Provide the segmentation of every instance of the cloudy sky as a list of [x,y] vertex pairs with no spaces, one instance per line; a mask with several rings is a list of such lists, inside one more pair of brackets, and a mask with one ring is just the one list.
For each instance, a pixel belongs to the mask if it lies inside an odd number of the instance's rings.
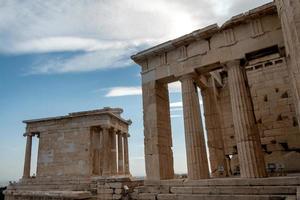
[[[220,25],[232,16],[253,8],[270,0],[150,0],[53,0],[49,1],[39,0],[0,0],[0,136],[0,181],[17,180],[22,174],[25,140],[22,136],[25,127],[20,121],[27,119],[63,115],[69,112],[100,108],[104,106],[121,107],[125,110],[124,117],[133,119],[133,124],[131,128],[130,149],[131,172],[135,175],[144,175],[142,109],[140,82],[140,68],[128,58],[138,51],[167,40],[171,39],[216,22]],[[184,140],[181,103],[180,84],[175,83],[170,86],[172,125],[173,131],[175,166],[176,172],[186,172],[185,162]]]

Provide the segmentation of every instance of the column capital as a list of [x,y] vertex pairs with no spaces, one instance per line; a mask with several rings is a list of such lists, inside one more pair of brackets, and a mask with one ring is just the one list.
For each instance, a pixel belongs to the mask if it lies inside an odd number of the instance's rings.
[[100,126],[102,130],[103,129],[110,130],[114,128],[110,125],[108,124],[104,124]]
[[191,79],[195,81],[197,78],[198,77],[196,73],[188,73],[190,74],[186,74],[179,77],[179,80],[182,81],[187,80],[185,79],[191,80]]
[[234,60],[233,60],[223,63],[225,69],[227,69],[233,67],[240,66],[240,62],[242,62],[238,59]]
[[23,135],[24,137],[31,136],[33,135],[29,132],[25,132]]
[[123,137],[130,137],[130,134],[125,132],[121,135],[123,135]]
[[22,135],[25,137],[29,136],[32,137],[36,135],[39,137],[39,132],[26,132]]

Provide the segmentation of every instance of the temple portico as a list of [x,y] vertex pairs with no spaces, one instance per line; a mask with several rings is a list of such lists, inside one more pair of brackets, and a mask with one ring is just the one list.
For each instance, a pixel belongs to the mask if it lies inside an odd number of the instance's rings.
[[[23,179],[30,179],[32,144],[32,140],[34,136],[38,136],[40,145],[38,151],[38,161],[36,177],[41,177],[50,175],[54,177],[69,176],[75,176],[76,173],[81,176],[105,176],[105,177],[122,175],[130,175],[129,169],[128,152],[128,126],[132,122],[124,120],[120,117],[121,109],[114,109],[107,108],[100,110],[72,113],[67,116],[24,121],[27,125],[25,136],[26,140],[25,158],[24,165]],[[77,165],[71,167],[66,170],[62,167],[59,167],[60,159],[66,160],[67,157],[75,153],[79,153],[71,162],[78,162]],[[77,134],[75,124],[77,123],[80,127],[82,134],[87,133],[81,139],[87,141],[86,145],[76,138],[67,138],[71,136],[65,134]],[[53,122],[56,121],[63,123],[69,123],[70,120],[70,125],[65,125],[63,129],[54,130]],[[79,169],[82,164],[87,164],[84,172]],[[61,146],[62,145],[66,146],[59,149],[55,150],[54,146]],[[87,150],[87,154],[79,155]],[[83,127],[81,121],[86,121]],[[85,150],[78,148],[82,145]],[[58,137],[52,137],[54,133]],[[62,151],[54,153],[58,150]],[[47,143],[51,144],[43,145]],[[66,161],[64,164],[67,165]]]
[[[168,84],[177,81],[181,83],[182,93],[183,115],[187,163],[187,175],[189,180],[195,180],[237,175],[243,178],[259,178],[266,177],[274,167],[279,170],[284,169],[288,173],[294,170],[290,170],[285,157],[285,153],[293,149],[283,150],[280,145],[292,146],[292,137],[300,142],[297,109],[298,111],[297,90],[292,90],[295,98],[288,103],[283,104],[281,99],[289,98],[288,90],[289,82],[282,81],[284,73],[288,73],[285,60],[286,40],[291,30],[286,28],[286,20],[279,20],[276,10],[280,9],[281,15],[287,18],[286,11],[287,7],[292,6],[285,0],[267,4],[240,15],[235,16],[220,27],[215,24],[143,51],[132,56],[133,60],[141,66],[144,116],[145,156],[147,180],[161,180],[174,179],[174,174],[170,114]],[[198,89],[200,89],[203,100],[204,111],[200,109]],[[278,123],[292,118],[293,122],[278,126]],[[288,50],[291,55],[296,54],[294,50],[291,43]],[[203,128],[201,113],[204,113],[206,132]],[[292,78],[292,83],[297,87],[296,81]],[[208,153],[204,146],[207,141]],[[294,24],[296,19],[290,19]],[[282,34],[281,27],[286,33]],[[297,167],[296,171],[300,171],[300,167]],[[281,96],[275,94],[282,92]],[[293,8],[294,13],[298,9]],[[273,74],[267,77],[268,73]]]

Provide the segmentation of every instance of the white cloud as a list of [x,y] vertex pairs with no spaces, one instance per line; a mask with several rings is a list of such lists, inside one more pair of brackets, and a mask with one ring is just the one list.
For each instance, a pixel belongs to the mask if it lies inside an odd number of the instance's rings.
[[70,58],[58,57],[55,59],[48,59],[40,61],[33,65],[30,74],[36,74],[55,73],[78,72],[91,71],[101,69],[110,69],[117,68],[126,67],[132,63],[132,61],[127,59],[128,54],[127,56],[126,52],[121,49],[110,49],[106,50],[101,50],[88,53],[84,53]]
[[171,93],[180,93],[181,91],[181,84],[178,80],[177,82],[173,82],[169,84],[168,83],[168,88]]
[[171,118],[181,118],[183,116],[181,115],[171,115]]
[[105,97],[113,97],[128,96],[137,95],[141,95],[142,93],[141,87],[112,87],[114,88],[110,88],[108,92],[106,93]]
[[5,51],[13,53],[14,50],[20,53],[24,53],[28,52],[35,53],[56,52],[71,51],[93,51],[111,49],[120,49],[125,48],[129,45],[124,42],[114,41],[104,41],[93,39],[88,38],[72,37],[47,37],[25,41],[15,43],[13,47],[8,49]]
[[[209,0],[175,0],[171,1],[165,0],[92,0],[83,1],[79,0],[53,0],[49,1],[39,0],[31,1],[9,0],[1,0],[0,5],[0,54],[14,54],[62,52],[78,51],[82,53],[67,57],[53,57],[43,60],[34,66],[31,73],[61,73],[107,69],[114,67],[123,67],[128,66],[129,56],[139,49],[147,47],[181,35],[210,24],[217,22],[221,23],[233,15],[270,1],[271,0],[255,0],[251,1],[237,0]],[[104,59],[103,64],[99,59]]]
[[170,103],[170,108],[176,108],[184,106],[183,105],[181,101],[179,102],[174,102]]
[[[100,90],[105,90],[108,92],[105,95],[105,97],[112,97],[129,96],[138,95],[142,95],[142,88],[139,86],[117,86],[119,87],[114,87],[103,89]],[[177,93],[181,92],[181,87],[180,82],[174,82],[170,84],[168,84],[170,94],[171,93]],[[99,90],[95,90],[98,91],[100,91]]]
[[183,108],[181,107],[175,107],[174,109],[174,107],[169,110],[172,112],[179,111],[183,111]]

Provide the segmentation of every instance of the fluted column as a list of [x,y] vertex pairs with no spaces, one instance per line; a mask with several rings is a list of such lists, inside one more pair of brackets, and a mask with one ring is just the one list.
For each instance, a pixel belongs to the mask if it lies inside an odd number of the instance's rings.
[[92,159],[93,163],[92,168],[92,174],[95,175],[100,175],[100,137],[99,128],[97,127],[93,127],[91,128],[92,136],[92,143],[91,141],[92,147]]
[[32,143],[32,135],[31,133],[27,133],[26,135],[27,139],[26,146],[25,154],[25,158],[23,174],[23,178],[30,178],[31,162]]
[[152,81],[148,82],[143,75],[143,83],[142,87],[143,93],[143,111],[144,131],[145,161],[147,180],[160,180],[173,179],[174,177],[173,159],[172,142],[171,124],[170,111],[170,105],[168,88],[167,84],[163,83],[159,81]]
[[114,130],[112,130],[110,134],[111,146],[111,155],[110,159],[111,165],[111,173],[112,175],[116,175],[117,173],[117,159],[116,155],[117,157],[116,146],[116,131]]
[[99,160],[100,164],[99,163],[100,169],[100,175],[103,175],[104,163],[104,158],[103,160],[105,148],[106,144],[105,145],[104,138],[103,129],[100,129],[100,149],[99,158],[100,156]]
[[241,173],[241,177],[252,178],[265,177],[266,175],[264,159],[264,156],[262,152],[261,147],[260,137],[254,114],[252,101],[248,84],[247,79],[244,68],[240,67],[240,63],[238,60],[227,63],[228,73],[228,81],[230,92],[231,104],[233,116],[234,127],[236,140]]
[[199,101],[197,89],[193,79],[194,77],[191,75],[186,75],[180,78],[182,88],[182,96],[183,104],[184,122],[185,134],[186,148],[187,158],[188,178],[191,180],[204,179],[209,178],[208,162],[207,157],[205,145],[204,134],[201,117]]
[[111,153],[111,141],[109,131],[109,127],[102,127],[103,141],[105,145],[104,144],[103,157],[103,176],[107,176],[111,175],[110,165]]
[[123,157],[124,159],[123,152],[123,137],[120,131],[117,135],[118,139],[118,174],[120,175],[124,174],[124,161]]
[[129,134],[125,134],[123,135],[124,145],[124,171],[126,175],[130,175],[129,164],[129,159],[128,144],[128,140]]
[[[218,105],[217,94],[217,89],[215,85],[215,81],[213,77],[208,78],[208,87],[201,89],[203,101],[204,110],[205,122],[207,133],[207,139],[209,154],[209,159],[211,170],[211,177],[222,177],[227,175],[227,167],[224,149],[224,145],[220,114],[220,109]],[[222,174],[219,170],[223,169]]]

